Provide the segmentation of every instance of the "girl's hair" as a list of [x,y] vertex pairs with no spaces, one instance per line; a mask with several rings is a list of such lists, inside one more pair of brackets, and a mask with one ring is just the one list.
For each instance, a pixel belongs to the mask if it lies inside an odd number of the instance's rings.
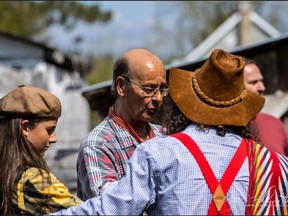
[[[23,119],[19,118],[5,118],[0,120],[0,155],[1,153],[0,162],[1,166],[0,179],[0,215],[11,215],[12,207],[12,201],[13,193],[17,184],[17,178],[21,169],[25,168],[34,167],[39,168],[40,172],[43,173],[42,170],[49,172],[48,166],[40,152],[37,147],[30,143],[24,136],[22,132],[23,131],[22,124]],[[36,125],[39,122],[45,119],[29,119],[29,123],[32,125]]]
[[[168,100],[167,105],[164,109],[165,116],[163,118],[163,127],[166,134],[173,134],[184,130],[188,125],[192,123],[192,121],[187,118],[186,117],[179,109],[175,103],[172,99],[170,95],[169,95],[164,99]],[[240,126],[224,126],[220,125],[216,126],[208,125],[198,124],[198,128],[203,131],[204,131],[212,127],[217,129],[217,134],[220,136],[225,136],[228,130],[232,131],[242,137],[247,139],[251,139],[259,143],[261,143],[257,127],[256,126],[252,120],[246,127]]]

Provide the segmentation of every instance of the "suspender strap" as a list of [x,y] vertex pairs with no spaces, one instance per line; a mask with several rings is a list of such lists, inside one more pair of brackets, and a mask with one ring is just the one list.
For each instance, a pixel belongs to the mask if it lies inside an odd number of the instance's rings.
[[213,199],[210,204],[208,212],[208,215],[231,215],[231,212],[228,203],[226,199],[226,194],[235,178],[245,159],[247,155],[246,148],[246,144],[244,138],[240,145],[222,177],[219,183],[208,162],[204,155],[198,146],[192,138],[187,135],[183,133],[178,133],[171,135],[179,140],[186,146],[193,156],[197,162],[206,181],[212,195]]

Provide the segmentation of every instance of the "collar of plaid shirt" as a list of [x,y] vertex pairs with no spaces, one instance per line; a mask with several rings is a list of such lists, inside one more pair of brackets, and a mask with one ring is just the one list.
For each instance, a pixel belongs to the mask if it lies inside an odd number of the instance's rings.
[[[116,114],[114,110],[114,106],[112,106],[111,108],[110,106],[109,112],[108,114],[111,119],[116,123],[128,131],[137,141],[137,142],[141,143],[145,141],[145,140],[141,138],[129,123]],[[147,124],[147,130],[149,137],[149,139],[153,138],[155,136],[154,132],[148,123]]]

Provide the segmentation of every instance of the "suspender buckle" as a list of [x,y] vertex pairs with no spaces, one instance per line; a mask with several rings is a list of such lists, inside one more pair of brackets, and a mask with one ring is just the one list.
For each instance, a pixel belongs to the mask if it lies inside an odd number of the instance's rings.
[[217,211],[220,212],[223,205],[226,199],[226,197],[222,188],[220,184],[219,183],[213,195],[213,200],[215,204]]

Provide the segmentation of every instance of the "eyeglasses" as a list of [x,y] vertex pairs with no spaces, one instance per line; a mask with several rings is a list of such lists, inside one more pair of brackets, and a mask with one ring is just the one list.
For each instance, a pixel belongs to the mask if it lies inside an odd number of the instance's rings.
[[160,91],[160,93],[162,96],[163,97],[167,96],[169,92],[169,88],[167,87],[162,88],[156,87],[158,88],[152,88],[147,86],[143,86],[140,84],[134,81],[127,77],[123,77],[129,82],[130,82],[134,84],[143,90],[148,97],[152,97],[158,92],[156,91]]

